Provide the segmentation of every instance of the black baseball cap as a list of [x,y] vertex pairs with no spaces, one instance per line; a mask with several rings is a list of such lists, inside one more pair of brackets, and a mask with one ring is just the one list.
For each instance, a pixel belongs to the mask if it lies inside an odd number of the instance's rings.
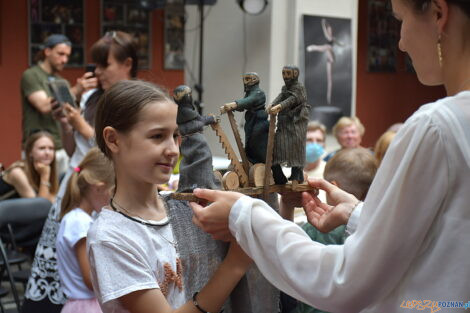
[[71,41],[65,35],[61,34],[53,34],[49,36],[48,36],[44,42],[43,47],[43,49],[47,48],[51,48],[59,44],[65,44],[69,46],[71,46]]

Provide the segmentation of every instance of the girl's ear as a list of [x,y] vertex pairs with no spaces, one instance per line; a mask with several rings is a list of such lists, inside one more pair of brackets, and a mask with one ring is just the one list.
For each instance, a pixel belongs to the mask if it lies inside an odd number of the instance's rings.
[[448,21],[449,7],[447,1],[443,0],[433,0],[432,3],[433,16],[435,17],[436,21],[437,28],[438,34],[443,34]]
[[124,62],[124,64],[129,70],[130,71],[132,67],[132,58],[128,57]]
[[119,143],[120,145],[119,137],[117,132],[114,128],[110,126],[106,126],[103,130],[103,138],[108,149],[113,153],[118,153],[119,151]]

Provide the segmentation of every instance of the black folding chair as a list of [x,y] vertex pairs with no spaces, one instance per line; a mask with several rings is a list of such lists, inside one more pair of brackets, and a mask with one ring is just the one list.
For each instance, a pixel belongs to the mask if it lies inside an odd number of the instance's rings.
[[[52,204],[49,200],[37,197],[39,198],[28,198],[12,199],[0,201],[0,234],[4,241],[11,244],[11,237],[12,235],[17,245],[24,248],[34,250],[41,234],[44,223]],[[8,224],[10,224],[12,231],[8,231]]]
[[[5,271],[7,275],[10,285],[10,289],[13,295],[14,300],[16,305],[16,312],[20,312],[21,305],[16,287],[15,282],[13,278],[9,262],[6,252],[6,250],[2,240],[0,238],[0,252],[2,264],[1,267],[1,272]],[[0,308],[2,313],[6,313],[6,310],[4,308],[3,303],[0,302]],[[3,287],[0,289],[3,289],[4,297],[8,292],[7,290],[5,294],[5,290]],[[13,312],[10,310],[8,310],[8,312]]]
[[[21,283],[25,286],[29,277],[30,269],[22,269],[21,264],[25,262],[29,262],[30,258],[27,254],[20,252],[19,246],[24,250],[29,250],[33,252],[41,234],[44,223],[52,204],[47,199],[41,198],[20,198],[0,201],[0,240],[2,240],[2,247],[5,257],[0,258],[0,277],[14,285],[15,282]],[[20,304],[18,295],[13,285],[12,290],[18,309]],[[12,272],[11,265],[17,265],[19,270]]]

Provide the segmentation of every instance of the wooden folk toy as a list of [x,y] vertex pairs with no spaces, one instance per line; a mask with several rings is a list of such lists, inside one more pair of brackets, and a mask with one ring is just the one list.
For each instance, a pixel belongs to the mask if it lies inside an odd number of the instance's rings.
[[233,110],[240,111],[240,112],[245,111],[245,123],[244,127],[245,135],[245,150],[248,161],[252,164],[261,163],[265,163],[268,138],[269,125],[268,118],[265,108],[266,97],[264,91],[260,89],[259,85],[260,81],[258,74],[250,71],[242,76],[245,94],[243,98],[226,104],[220,108],[222,114],[227,113],[232,125]]
[[281,165],[291,167],[291,175],[289,179],[301,184],[304,180],[303,168],[305,164],[305,155],[307,126],[309,119],[309,106],[307,102],[306,88],[298,82],[299,70],[297,66],[288,65],[283,67],[282,73],[285,84],[282,88],[281,93],[273,100],[272,104],[267,107],[267,111],[271,114],[277,114],[277,125],[274,138],[274,144],[272,166],[274,180],[276,184],[286,184],[288,180],[283,173]]
[[[215,132],[231,163],[229,171],[223,175],[216,174],[222,182],[223,189],[236,191],[251,196],[262,196],[266,201],[270,193],[276,192],[281,193],[289,191],[299,192],[313,190],[313,188],[304,183],[303,167],[305,162],[306,135],[309,112],[305,88],[298,81],[299,69],[295,66],[285,66],[282,72],[285,83],[281,92],[269,106],[264,107],[265,97],[264,93],[259,87],[259,76],[255,73],[247,73],[242,76],[245,87],[245,97],[239,100],[225,104],[220,109],[222,114],[227,113],[236,141],[240,156],[241,162],[231,145],[218,120],[214,120],[201,126],[209,124]],[[185,128],[180,126],[188,119],[179,114],[183,104],[182,95],[190,94],[190,88],[186,86],[180,86],[175,91],[175,101],[179,104],[178,117],[178,122],[183,138],[181,151],[183,158],[180,168],[180,175],[185,175],[189,188],[184,187],[178,188],[178,192],[173,194],[173,198],[192,201],[199,200],[189,192],[201,185],[198,181],[201,175],[212,178],[212,167],[206,166],[202,169],[190,169],[191,163],[183,166],[186,154],[191,152],[183,147],[185,140]],[[243,144],[233,114],[233,110],[245,111],[245,148]],[[293,184],[287,184],[288,180],[283,174],[281,165],[286,165],[292,168],[292,174],[290,178]],[[183,106],[189,107],[193,110],[187,112],[188,117],[197,114],[192,108],[192,100],[186,99]],[[198,153],[195,149],[210,149],[207,145],[203,147],[191,147],[191,151]],[[187,162],[195,158],[186,158]],[[269,112],[270,121],[266,119]],[[191,121],[197,118],[192,117]]]
[[212,165],[212,155],[205,138],[202,133],[204,126],[217,123],[215,116],[200,116],[193,106],[192,91],[190,87],[182,85],[174,89],[174,99],[178,106],[177,119],[178,126],[182,139],[180,150],[182,157],[180,165],[180,175],[177,192],[183,193],[186,192],[191,192],[196,188],[220,189],[220,183],[213,174]]

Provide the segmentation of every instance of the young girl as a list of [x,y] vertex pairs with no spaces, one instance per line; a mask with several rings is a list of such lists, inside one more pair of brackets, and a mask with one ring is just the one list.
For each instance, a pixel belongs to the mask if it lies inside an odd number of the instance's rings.
[[6,170],[0,176],[0,200],[19,197],[26,198],[43,197],[53,202],[58,189],[58,183],[56,171],[55,148],[52,135],[44,131],[40,131],[31,135],[25,143],[25,160],[15,162]]
[[[62,143],[67,152],[71,155],[69,167],[57,194],[56,200],[52,206],[37,247],[31,270],[31,274],[25,292],[25,299],[22,309],[22,313],[59,313],[66,299],[61,287],[57,271],[56,250],[55,244],[59,225],[58,220],[61,204],[61,200],[66,188],[66,184],[75,167],[80,163],[87,152],[95,145],[94,136],[94,118],[99,99],[103,93],[103,89],[106,89],[119,80],[131,79],[136,76],[138,69],[137,48],[131,35],[119,31],[107,33],[93,45],[90,52],[93,62],[97,64],[95,75],[100,88],[96,90],[88,97],[82,96],[80,107],[84,110],[80,116],[80,109],[67,105],[54,111],[61,126]],[[93,80],[92,73],[88,72],[83,77],[87,80],[86,84],[89,88]]]
[[172,312],[218,312],[231,291],[246,271],[251,262],[237,245],[232,244],[226,257],[207,284],[195,294],[186,294],[183,282],[183,262],[178,253],[178,246],[166,212],[172,204],[158,197],[157,185],[167,182],[178,157],[178,147],[180,140],[176,122],[177,106],[168,96],[152,84],[139,81],[123,81],[117,83],[106,91],[98,107],[95,125],[96,129],[96,141],[101,150],[113,161],[116,178],[116,189],[108,207],[103,208],[95,222],[90,229],[87,242],[94,289],[103,312],[129,312],[136,313],[157,312],[161,313]]
[[68,299],[61,312],[64,313],[97,312],[101,311],[94,295],[90,277],[90,268],[86,250],[86,238],[88,230],[92,222],[92,212],[99,212],[104,205],[109,202],[111,188],[114,182],[114,172],[111,164],[98,148],[92,148],[75,170],[68,182],[67,189],[63,198],[60,216],[61,221],[56,243],[58,267],[59,274],[63,289]]

